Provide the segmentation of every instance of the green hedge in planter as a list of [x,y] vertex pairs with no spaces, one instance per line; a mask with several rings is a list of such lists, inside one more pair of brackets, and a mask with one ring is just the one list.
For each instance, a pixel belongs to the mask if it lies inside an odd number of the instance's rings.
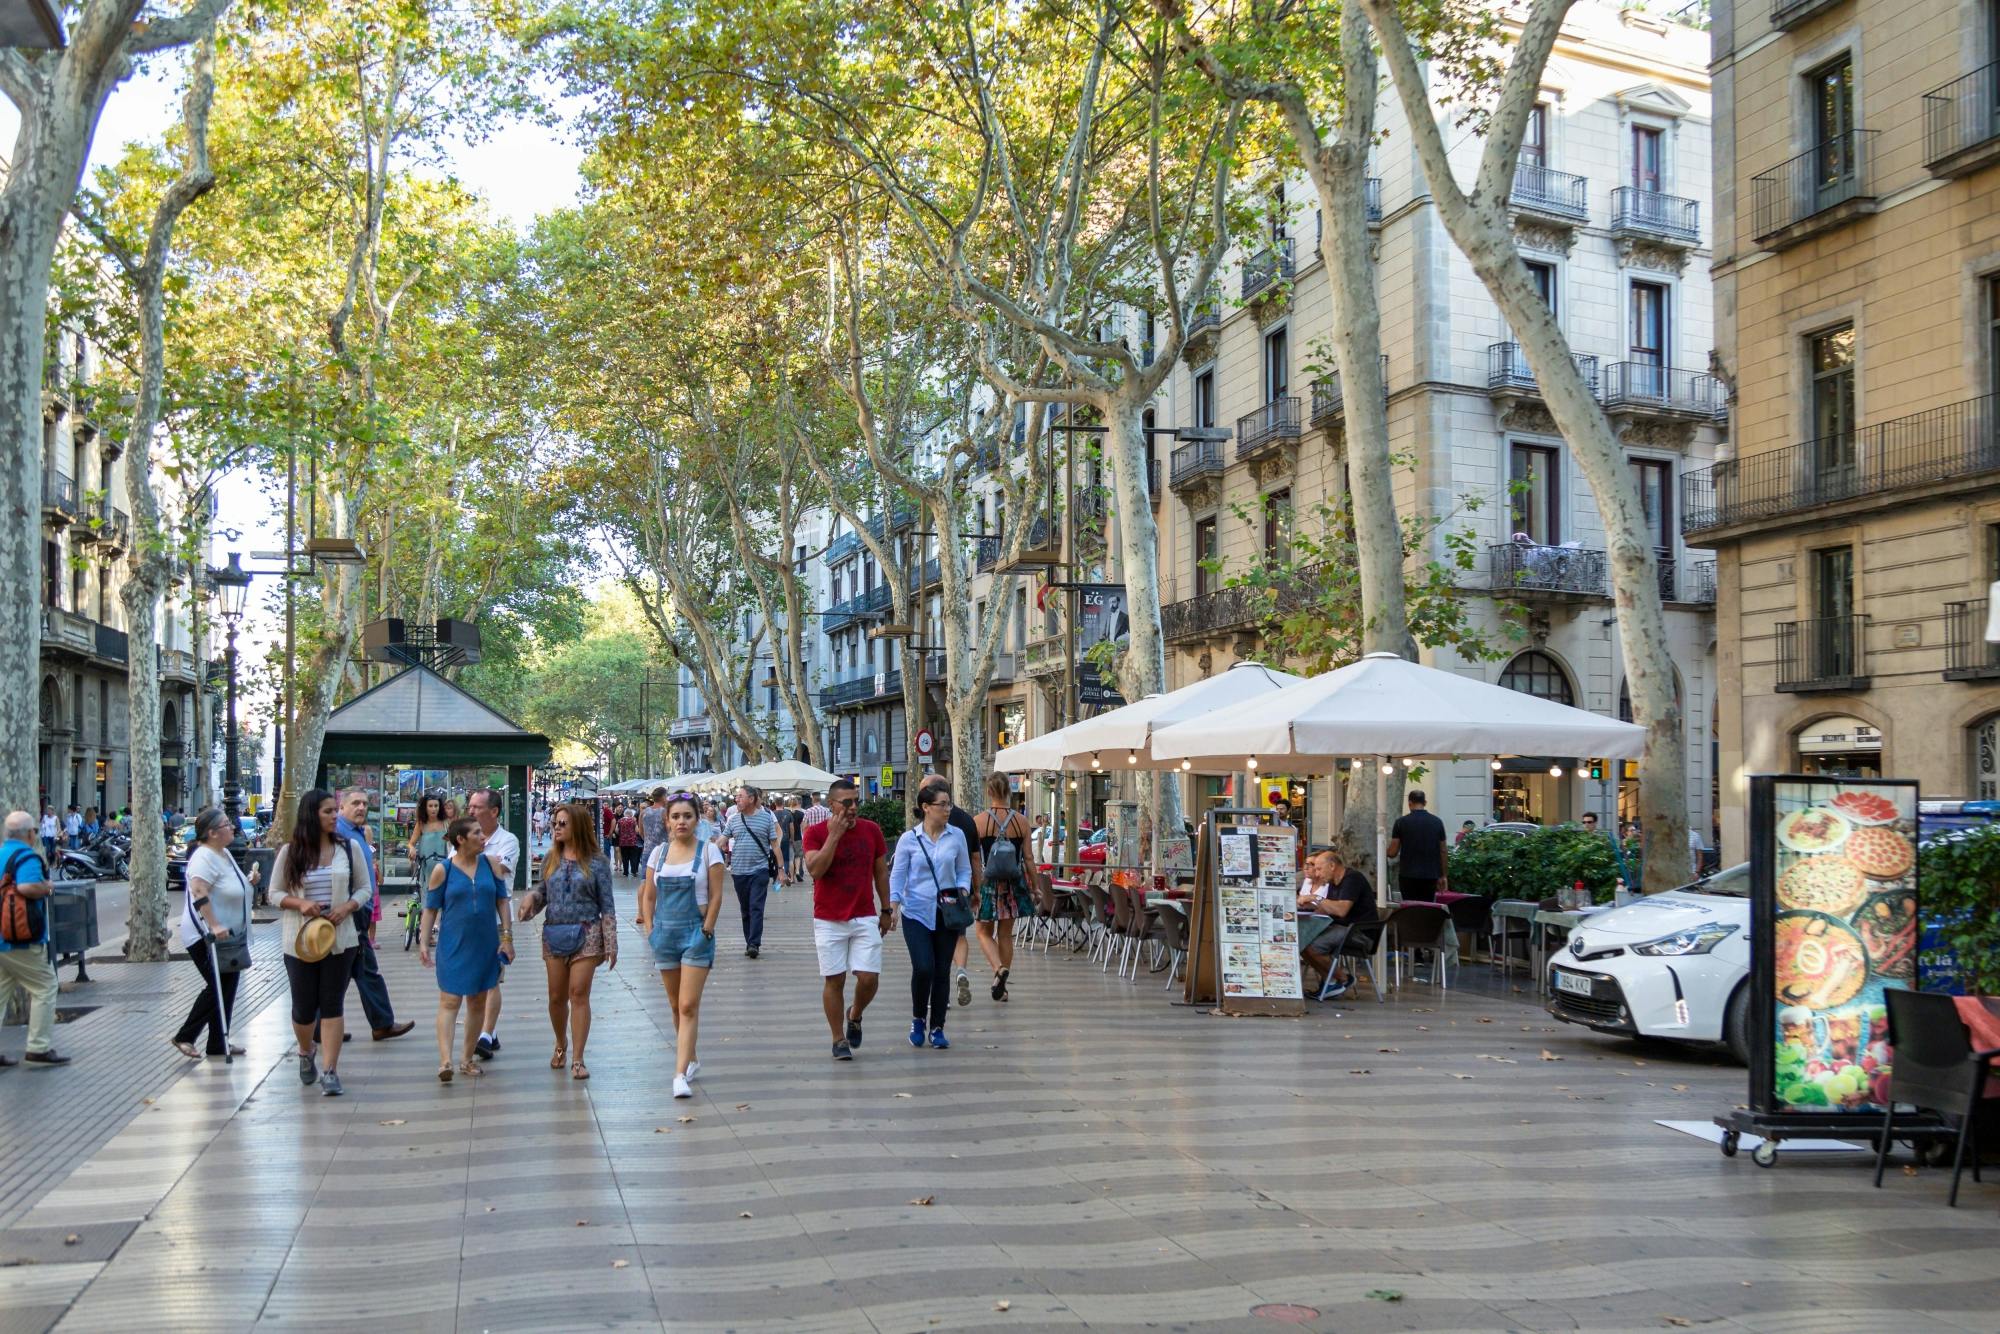
[[903,801],[899,798],[883,796],[867,799],[861,802],[857,812],[863,817],[873,820],[881,827],[886,841],[893,845],[905,828],[905,809]]
[[[1448,869],[1450,889],[1492,898],[1543,900],[1582,881],[1596,902],[1611,902],[1621,869],[1609,837],[1570,824],[1540,828],[1529,834],[1490,829],[1472,831],[1450,854]],[[1626,870],[1635,883],[1640,871],[1635,856],[1626,855]]]
[[[1925,920],[1938,922],[1946,945],[1955,953],[1960,978],[1968,994],[2000,994],[2000,824],[1955,831],[1925,841],[1919,853],[1921,907]],[[1926,963],[1938,963],[1936,952],[1926,951]]]

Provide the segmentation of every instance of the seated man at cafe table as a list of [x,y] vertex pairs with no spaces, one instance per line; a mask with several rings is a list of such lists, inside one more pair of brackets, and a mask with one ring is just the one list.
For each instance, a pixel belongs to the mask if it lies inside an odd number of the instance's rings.
[[[1316,850],[1308,860],[1297,904],[1302,914],[1319,914],[1332,919],[1334,926],[1348,928],[1340,931],[1328,930],[1302,950],[1302,962],[1316,968],[1323,975],[1335,970],[1338,946],[1353,927],[1377,921],[1376,897],[1370,882],[1358,871],[1347,867],[1338,849],[1327,847]],[[1352,983],[1351,976],[1340,976],[1327,998],[1340,996]]]

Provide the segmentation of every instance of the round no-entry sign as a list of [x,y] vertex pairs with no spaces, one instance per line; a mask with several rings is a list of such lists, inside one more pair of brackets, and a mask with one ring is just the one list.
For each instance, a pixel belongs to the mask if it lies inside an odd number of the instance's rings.
[[916,752],[920,759],[928,760],[933,756],[935,743],[933,733],[928,729],[922,729],[917,732],[915,740]]

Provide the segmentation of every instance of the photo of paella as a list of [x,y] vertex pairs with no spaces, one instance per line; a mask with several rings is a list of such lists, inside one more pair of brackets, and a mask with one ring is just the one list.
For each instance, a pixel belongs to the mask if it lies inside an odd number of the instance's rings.
[[1855,928],[1827,914],[1815,912],[1788,912],[1779,914],[1775,929],[1776,957],[1776,995],[1780,1004],[1824,1011],[1846,1003],[1859,993],[1869,973],[1866,948]]

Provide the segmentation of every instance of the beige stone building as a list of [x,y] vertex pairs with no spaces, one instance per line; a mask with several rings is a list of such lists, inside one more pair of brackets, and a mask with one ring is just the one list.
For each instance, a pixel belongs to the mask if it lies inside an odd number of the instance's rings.
[[1920,779],[1926,797],[2000,796],[2000,654],[1984,641],[1988,585],[2000,572],[2000,444],[1992,411],[2000,356],[2000,38],[2000,8],[1989,1],[1771,0],[1716,7],[1713,37],[1717,124],[1733,128],[1716,142],[1718,349],[1735,382],[1734,457],[1684,479],[1683,525],[1688,541],[1717,552],[1719,737],[1725,855],[1743,853],[1745,777],[1756,772],[1850,772]]

